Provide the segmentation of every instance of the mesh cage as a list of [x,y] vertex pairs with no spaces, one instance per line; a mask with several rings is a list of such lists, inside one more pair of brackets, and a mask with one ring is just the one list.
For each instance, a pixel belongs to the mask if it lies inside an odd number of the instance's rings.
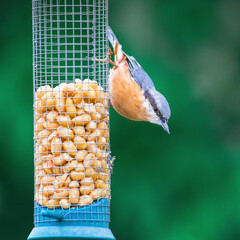
[[108,0],[33,0],[33,62],[34,96],[34,136],[35,190],[34,198],[35,202],[34,217],[35,226],[52,223],[57,223],[61,219],[61,224],[65,222],[109,222],[110,184],[111,161],[109,143],[109,107],[107,79],[108,71],[108,64],[106,60],[108,53],[108,44],[106,36],[106,27],[108,23]]

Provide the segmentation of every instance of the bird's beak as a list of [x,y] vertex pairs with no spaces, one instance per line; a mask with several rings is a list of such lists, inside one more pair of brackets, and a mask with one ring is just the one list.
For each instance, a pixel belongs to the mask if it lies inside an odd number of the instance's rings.
[[169,134],[170,134],[169,128],[167,122],[162,122],[162,124],[161,124],[164,130]]

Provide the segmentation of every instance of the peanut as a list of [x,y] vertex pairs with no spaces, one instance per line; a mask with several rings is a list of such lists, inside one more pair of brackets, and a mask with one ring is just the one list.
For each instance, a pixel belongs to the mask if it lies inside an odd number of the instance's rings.
[[83,114],[79,116],[73,118],[71,122],[73,122],[71,123],[75,125],[73,126],[81,126],[86,124],[91,121],[91,119],[90,115],[87,114]]
[[55,96],[56,100],[55,101],[55,107],[58,111],[60,113],[65,111],[66,100],[64,96],[61,92],[57,92]]
[[88,122],[90,123],[87,123],[85,127],[87,131],[92,132],[95,128],[96,130],[97,126],[96,122],[92,121]]
[[71,121],[70,117],[68,116],[67,116],[62,115],[58,116],[56,120],[57,120],[62,127],[70,127],[74,126]]
[[85,114],[85,111],[81,108],[77,108],[76,113],[76,115],[81,115]]
[[106,149],[107,145],[107,141],[105,137],[100,137],[102,136],[98,137],[96,143],[100,149],[104,149],[102,150]]
[[65,198],[69,196],[69,190],[67,189],[62,188],[60,189],[55,190],[54,195],[53,193],[53,197],[56,199],[57,197],[58,199]]
[[98,176],[98,179],[103,181],[104,182],[109,182],[109,175],[104,173],[100,173]]
[[76,160],[80,162],[82,162],[85,158],[87,155],[87,151],[83,150],[82,151],[78,151],[76,154]]
[[44,146],[47,150],[51,150],[51,144],[48,140],[48,138],[44,138],[42,139],[41,140],[41,145]]
[[80,127],[74,127],[73,130],[75,134],[75,135],[82,136],[85,134],[85,130],[84,127],[78,126]]
[[57,199],[51,199],[46,203],[48,204],[46,204],[49,209],[53,209],[59,207],[59,200]]
[[93,183],[88,186],[83,185],[80,187],[80,191],[81,195],[87,195],[91,193],[94,189],[94,184]]
[[90,177],[86,178],[85,178],[81,180],[81,186],[92,186],[93,182],[93,179]]
[[68,139],[72,140],[74,136],[73,131],[69,128],[58,127],[57,130],[57,135],[62,138],[64,139]]
[[102,168],[102,164],[101,161],[97,160],[94,160],[92,163],[92,167],[96,169],[101,169]]
[[64,149],[69,155],[74,156],[76,155],[77,149],[75,145],[72,141],[64,141],[63,143],[63,147]]
[[44,117],[42,117],[38,119],[36,124],[35,125],[34,131],[35,130],[36,131],[40,131],[44,129],[45,128],[44,125],[45,121],[46,123],[46,118]]
[[86,79],[81,83],[84,85],[86,85],[94,89],[95,89],[99,86],[98,85],[96,81],[89,80],[91,79]]
[[83,84],[81,89],[83,94],[83,98],[85,99],[88,98],[92,99],[91,98],[93,99],[94,98],[95,100],[96,96],[96,91],[91,87],[87,84]]
[[93,200],[96,200],[102,197],[103,197],[103,190],[101,189],[95,189],[91,192],[90,196],[91,196]]
[[100,159],[106,159],[108,157],[109,153],[98,149],[96,153],[96,157]]
[[93,200],[91,196],[87,195],[82,195],[84,196],[80,196],[78,204],[81,206],[83,206],[91,204]]
[[96,141],[96,138],[100,136],[101,135],[101,131],[98,129],[94,130],[90,133],[92,134],[89,134],[88,138],[87,136],[88,141]]
[[95,188],[101,188],[102,189],[103,188],[103,184],[104,184],[103,180],[97,180],[97,182],[95,182]]
[[47,198],[40,192],[36,192],[34,196],[35,201],[41,205],[44,206],[48,205],[47,204]]
[[68,113],[70,117],[75,117],[76,115],[76,108],[74,104],[73,103],[72,99],[71,98],[67,98],[66,103],[66,107],[67,113]]
[[78,203],[79,195],[80,197],[79,190],[75,188],[71,188],[70,190],[69,197],[71,203],[74,204]]
[[50,175],[47,175],[43,177],[41,183],[44,185],[48,185],[50,182],[50,184],[55,180],[54,176]]
[[51,112],[47,113],[46,118],[47,120],[52,122],[56,121],[59,115],[57,111],[49,111]]
[[46,129],[53,130],[57,129],[59,125],[59,123],[58,122],[54,122],[46,121],[47,122],[43,123],[43,125]]
[[48,137],[48,142],[51,143],[54,137],[57,137],[57,131],[53,131]]
[[97,147],[94,141],[90,141],[88,142],[87,143],[87,148],[86,146],[87,151],[95,153],[98,151]]
[[75,136],[77,137],[74,137],[74,142],[76,145],[78,150],[84,150],[87,146],[86,141],[84,140],[85,139],[79,136]]
[[75,87],[75,84],[74,83],[71,83],[63,85],[63,87],[61,89],[64,97],[74,97],[75,95],[75,89],[76,91]]
[[52,90],[48,92],[47,92],[43,95],[41,101],[42,99],[42,104],[44,104],[47,108],[48,109],[53,110],[54,106],[55,106],[56,100],[54,97],[54,94]]
[[48,85],[43,86],[39,87],[35,95],[35,97],[40,98],[47,92],[52,90],[52,88]]
[[60,206],[65,209],[66,209],[70,208],[70,204],[68,199],[63,198],[63,199],[60,200]]
[[90,115],[92,120],[96,121],[100,121],[102,117],[100,113],[96,112],[91,112]]
[[82,106],[84,111],[87,113],[95,113],[96,112],[96,108],[95,107],[92,103],[90,104],[84,103],[86,104],[82,104],[84,105]]
[[71,181],[69,185],[70,188],[78,188],[80,186],[78,182],[79,181]]
[[96,111],[102,115],[108,115],[108,111],[107,110],[102,103],[97,103],[95,104],[96,110]]
[[73,181],[77,181],[82,180],[85,176],[84,172],[78,172],[74,170],[72,170],[70,174],[71,178]]
[[46,138],[52,133],[50,131],[45,129],[45,130],[40,131],[38,134],[38,138]]
[[51,152],[54,154],[52,155],[58,156],[60,155],[62,148],[62,142],[60,138],[55,137],[55,139],[54,137],[51,143]]
[[85,169],[82,163],[78,163],[76,169],[77,172],[84,172]]
[[55,166],[59,166],[64,165],[67,161],[68,160],[64,158],[63,155],[58,155],[60,156],[56,156],[53,160],[53,162]]
[[45,155],[47,155],[47,148],[45,146],[41,145],[37,146],[36,147],[36,154],[40,156]]
[[102,122],[98,124],[97,127],[101,132],[102,136],[105,136],[106,133],[105,132],[109,131],[108,128],[108,126],[106,122]]
[[48,185],[44,187],[43,190],[43,194],[47,197],[48,197],[54,194],[54,186],[52,185]]
[[34,107],[37,112],[37,113],[42,114],[44,114],[45,113],[47,109],[46,104],[46,100],[38,99],[37,98],[34,102]]

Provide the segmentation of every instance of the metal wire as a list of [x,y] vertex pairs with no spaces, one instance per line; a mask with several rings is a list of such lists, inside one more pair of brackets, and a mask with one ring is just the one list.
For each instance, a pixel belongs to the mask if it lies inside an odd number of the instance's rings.
[[[106,59],[108,52],[108,44],[106,36],[106,27],[108,23],[108,0],[33,0],[32,16],[33,28],[33,73],[34,95],[34,132],[35,186],[35,205],[34,220],[35,224],[40,223],[58,221],[53,218],[44,218],[41,214],[41,210],[46,208],[53,209],[65,209],[64,221],[107,221],[100,216],[105,213],[109,222],[109,204],[96,208],[91,206],[102,198],[110,198],[110,152],[109,133],[108,84],[107,79],[109,70],[107,61],[96,61],[92,59]],[[75,209],[75,213],[71,215],[71,209]],[[86,205],[90,207],[83,210]]]

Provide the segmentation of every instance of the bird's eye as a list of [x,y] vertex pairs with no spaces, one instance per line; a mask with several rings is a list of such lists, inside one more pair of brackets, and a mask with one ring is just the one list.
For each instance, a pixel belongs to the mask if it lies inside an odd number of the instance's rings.
[[160,112],[159,111],[159,108],[157,106],[153,106],[155,107],[153,108],[156,113]]

